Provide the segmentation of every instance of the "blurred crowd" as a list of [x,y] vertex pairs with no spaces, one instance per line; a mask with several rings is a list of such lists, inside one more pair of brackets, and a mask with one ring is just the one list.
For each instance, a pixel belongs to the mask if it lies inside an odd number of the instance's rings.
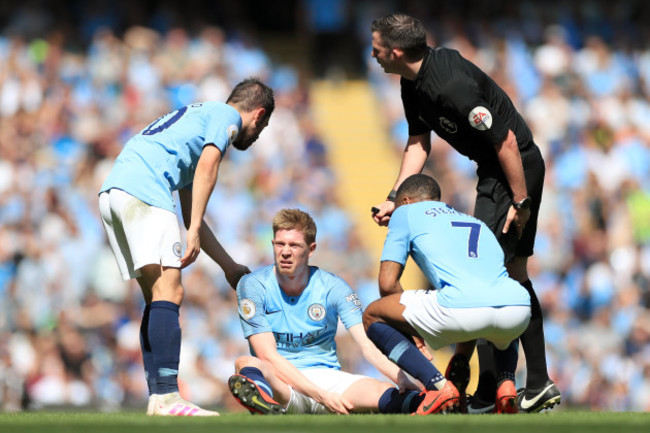
[[[163,113],[198,100],[225,100],[232,87],[243,78],[256,75],[275,89],[276,109],[268,127],[249,151],[228,150],[206,215],[209,223],[233,258],[253,269],[271,263],[271,217],[282,207],[298,207],[311,213],[318,226],[318,247],[312,262],[343,277],[358,291],[364,306],[377,296],[376,268],[332,186],[337,183],[310,112],[308,76],[290,65],[274,61],[251,32],[235,31],[220,25],[178,26],[154,13],[147,25],[131,24],[117,32],[109,9],[90,9],[76,40],[68,30],[51,25],[48,9],[31,8],[7,15],[5,27],[0,29],[0,411],[62,406],[95,407],[105,410],[144,406],[147,392],[140,356],[139,329],[143,303],[136,283],[121,281],[97,213],[97,191],[125,141]],[[396,7],[421,18],[431,33],[431,43],[452,47],[484,69],[509,93],[529,124],[547,162],[547,175],[535,253],[528,268],[544,309],[550,373],[562,391],[564,404],[602,410],[650,410],[650,121],[650,51],[647,24],[650,11],[641,1],[584,1],[571,10],[556,2],[517,2],[517,6],[494,5],[500,14],[488,13],[483,2],[444,1],[425,7],[419,2],[337,2],[353,19],[360,46],[368,46],[370,20]],[[186,294],[182,310],[181,392],[190,400],[207,407],[233,407],[224,382],[234,370],[233,359],[248,352],[237,315],[235,297],[218,266],[204,256],[182,273]],[[444,199],[459,209],[472,212],[476,167],[435,138],[428,170],[441,181]],[[397,82],[375,66],[367,50],[358,54],[375,89],[395,144],[396,164],[407,137]],[[373,375],[355,351],[341,350],[346,367]]]

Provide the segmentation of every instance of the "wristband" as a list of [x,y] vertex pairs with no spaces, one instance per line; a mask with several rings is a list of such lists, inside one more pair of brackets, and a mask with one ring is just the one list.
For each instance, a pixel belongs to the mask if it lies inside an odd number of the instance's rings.
[[386,199],[388,201],[395,202],[396,197],[397,193],[397,191],[395,190],[391,190],[388,195]]
[[529,209],[530,209],[531,203],[532,203],[532,199],[530,197],[526,197],[519,202],[513,202],[512,205],[516,210]]

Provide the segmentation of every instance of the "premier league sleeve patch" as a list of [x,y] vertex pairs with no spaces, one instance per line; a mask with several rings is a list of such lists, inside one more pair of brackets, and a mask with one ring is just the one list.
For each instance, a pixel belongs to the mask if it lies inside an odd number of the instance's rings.
[[239,312],[242,317],[246,320],[250,320],[255,314],[256,312],[256,308],[255,303],[248,299],[244,299],[240,302],[239,307]]
[[227,128],[228,143],[230,146],[236,137],[237,137],[239,130],[237,126],[238,125],[232,124]]
[[489,110],[482,106],[478,106],[470,111],[468,118],[470,125],[474,128],[478,130],[484,131],[490,129],[493,119],[491,114]]
[[308,314],[310,318],[314,321],[321,321],[325,318],[326,312],[326,310],[324,306],[320,304],[316,303],[311,305],[310,305],[308,309]]

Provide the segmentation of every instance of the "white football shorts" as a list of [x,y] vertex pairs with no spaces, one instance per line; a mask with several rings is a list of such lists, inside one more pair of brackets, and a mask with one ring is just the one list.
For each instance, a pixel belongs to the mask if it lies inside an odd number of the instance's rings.
[[141,276],[139,269],[148,264],[159,264],[163,266],[180,268],[181,264],[180,260],[182,251],[181,236],[177,215],[167,210],[149,205],[121,190],[113,188],[99,195],[99,207],[100,213],[110,246],[116,258],[122,278],[126,280]]
[[491,342],[500,350],[505,350],[511,342],[522,334],[528,325],[530,318],[530,306],[483,307],[463,308],[449,308],[439,305],[437,298],[437,292],[433,290],[409,290],[403,292],[400,298],[400,303],[406,307],[402,317],[417,330],[434,351],[454,343],[483,338]]
[[[354,383],[359,380],[368,378],[367,376],[354,374],[338,370],[327,368],[307,368],[299,370],[303,375],[319,387],[333,393],[342,394]],[[287,413],[296,414],[326,414],[330,413],[326,407],[307,396],[297,391],[292,388],[290,400],[286,409]]]

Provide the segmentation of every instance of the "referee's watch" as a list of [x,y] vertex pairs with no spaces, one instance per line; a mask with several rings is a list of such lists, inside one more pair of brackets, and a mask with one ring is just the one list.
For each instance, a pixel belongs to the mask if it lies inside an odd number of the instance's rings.
[[530,207],[532,203],[532,199],[529,197],[525,197],[525,198],[518,202],[513,202],[513,207],[517,210],[521,210],[530,209]]

